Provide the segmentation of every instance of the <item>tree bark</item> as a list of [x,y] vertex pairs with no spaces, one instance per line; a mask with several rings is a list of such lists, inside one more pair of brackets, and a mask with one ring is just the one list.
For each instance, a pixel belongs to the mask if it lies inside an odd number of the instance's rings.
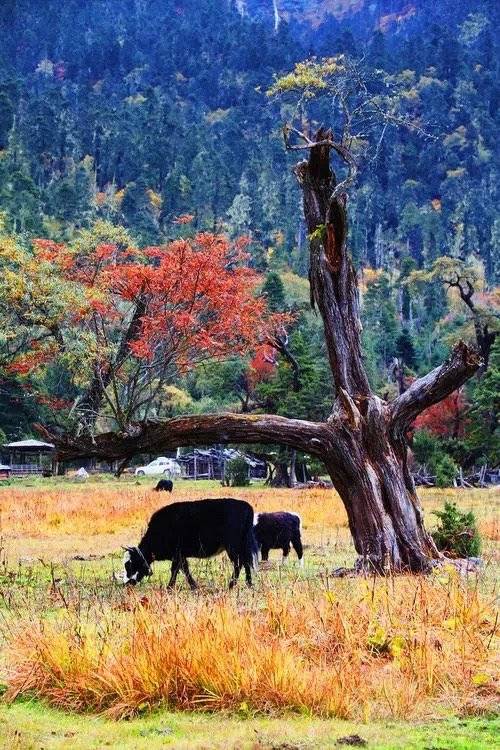
[[285,487],[290,488],[290,477],[287,463],[283,461],[276,461],[275,466],[275,471],[273,477],[269,483],[271,487]]
[[407,463],[407,431],[414,418],[423,410],[450,394],[478,369],[482,361],[475,351],[461,342],[445,363],[414,383],[391,403],[379,398],[371,390],[362,359],[357,277],[347,251],[347,231],[346,196],[343,190],[349,179],[338,185],[330,164],[330,151],[338,154],[352,171],[352,157],[341,144],[336,144],[330,131],[319,129],[314,142],[305,137],[310,158],[299,163],[295,170],[303,192],[305,218],[310,237],[310,274],[311,300],[321,313],[329,360],[336,388],[336,396],[330,416],[325,424],[270,415],[229,414],[181,417],[161,423],[146,422],[132,426],[127,433],[113,433],[77,440],[68,437],[57,441],[61,459],[88,456],[126,458],[137,453],[213,443],[252,443],[281,444],[318,457],[323,461],[345,506],[358,558],[358,568],[383,573],[389,570],[421,572],[428,570],[439,553],[424,526],[421,508]]
[[354,397],[361,398],[371,391],[362,362],[360,333],[362,329],[359,314],[359,299],[356,275],[346,249],[347,231],[346,196],[342,194],[332,198],[335,193],[336,179],[330,168],[330,152],[334,145],[325,145],[331,138],[331,132],[320,129],[315,139],[323,144],[310,149],[309,159],[298,164],[294,170],[303,192],[304,213],[310,241],[310,269],[311,301],[317,306],[322,318],[329,361],[337,388],[343,388]]
[[[165,450],[172,450],[181,446],[203,446],[215,443],[259,443],[271,445],[279,444],[297,448],[304,452],[319,456],[322,450],[321,446],[327,432],[327,425],[311,421],[290,419],[274,415],[236,414],[227,413],[218,415],[198,415],[174,418],[163,421],[148,421],[130,424],[125,432],[102,433],[93,437],[84,435],[76,437],[70,434],[60,437],[52,435],[57,444],[59,458],[66,460],[87,457],[115,460],[131,457],[139,453],[154,453]],[[42,425],[37,425],[38,432],[47,436],[51,434]]]

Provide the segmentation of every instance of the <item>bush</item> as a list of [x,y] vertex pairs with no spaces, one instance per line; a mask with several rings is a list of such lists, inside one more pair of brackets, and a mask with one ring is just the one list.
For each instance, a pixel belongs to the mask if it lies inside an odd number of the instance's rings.
[[237,457],[227,462],[225,473],[225,482],[226,486],[237,487],[249,486],[250,482],[248,474],[249,469],[244,457]]
[[430,466],[435,462],[437,456],[442,456],[442,450],[440,446],[440,439],[426,430],[419,430],[415,432],[412,444],[412,449],[415,459],[418,464]]
[[417,463],[422,465],[426,465],[430,472],[436,476],[436,485],[439,487],[448,487],[453,485],[453,481],[458,472],[458,467],[452,457],[443,446],[443,440],[425,430],[420,430],[415,433],[412,446],[414,456]]
[[448,454],[444,453],[434,462],[433,470],[436,476],[436,485],[439,487],[449,487],[453,485],[453,481],[457,475],[458,471],[458,467],[453,460]]
[[475,516],[473,512],[461,512],[454,503],[445,502],[444,510],[432,512],[439,518],[440,523],[432,535],[439,550],[455,557],[475,557],[479,555],[481,548],[481,539],[477,527]]

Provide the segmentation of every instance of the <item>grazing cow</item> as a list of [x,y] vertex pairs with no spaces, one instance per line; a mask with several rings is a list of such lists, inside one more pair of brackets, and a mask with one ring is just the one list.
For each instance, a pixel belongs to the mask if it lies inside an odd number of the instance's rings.
[[261,555],[262,561],[267,561],[270,549],[283,549],[283,559],[286,559],[290,551],[290,545],[292,544],[300,561],[303,565],[303,549],[301,539],[301,519],[298,514],[289,512],[282,511],[282,512],[259,513],[255,515],[254,524],[254,532]]
[[174,503],[158,510],[151,517],[147,530],[137,547],[127,547],[124,559],[124,583],[136,584],[144,577],[152,574],[151,564],[155,560],[172,560],[171,575],[168,587],[174,586],[179,570],[183,571],[191,588],[195,590],[196,584],[189,570],[187,557],[209,558],[225,550],[234,566],[234,570],[230,583],[230,589],[236,584],[241,568],[244,567],[247,585],[252,586],[251,569],[255,566],[258,550],[253,527],[254,510],[247,502],[235,499],[226,498]]
[[163,491],[172,492],[173,488],[173,483],[171,480],[167,479],[161,479],[157,484],[155,488],[154,487],[155,491]]

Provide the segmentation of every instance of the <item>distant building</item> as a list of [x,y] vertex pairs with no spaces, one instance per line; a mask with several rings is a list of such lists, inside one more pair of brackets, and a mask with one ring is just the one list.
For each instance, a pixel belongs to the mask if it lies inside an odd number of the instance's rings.
[[211,479],[222,480],[224,476],[226,463],[236,458],[243,458],[248,465],[248,475],[250,479],[265,479],[267,475],[267,463],[251,455],[229,448],[211,448],[207,449],[197,449],[182,455],[178,455],[176,460],[180,463],[183,479]]
[[55,445],[32,439],[27,439],[2,445],[2,452],[7,458],[6,464],[7,464],[11,475],[41,475],[53,473],[53,466],[55,455]]
[[10,477],[11,471],[11,467],[7,465],[0,464],[0,480],[3,479],[7,479]]

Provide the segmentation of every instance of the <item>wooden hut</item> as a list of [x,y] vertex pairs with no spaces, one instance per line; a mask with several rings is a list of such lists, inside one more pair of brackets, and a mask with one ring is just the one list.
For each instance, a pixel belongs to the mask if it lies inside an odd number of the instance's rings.
[[10,474],[19,476],[30,475],[50,475],[54,470],[55,448],[53,444],[31,439],[27,439],[2,445],[2,451],[8,458],[7,462],[10,469]]
[[11,471],[11,467],[0,463],[0,480],[7,479],[10,477]]
[[236,458],[243,458],[248,465],[248,474],[250,479],[265,479],[267,475],[267,463],[251,455],[229,448],[211,448],[207,449],[195,449],[176,458],[181,465],[182,477],[186,479],[211,479],[222,480],[224,476],[226,463]]

